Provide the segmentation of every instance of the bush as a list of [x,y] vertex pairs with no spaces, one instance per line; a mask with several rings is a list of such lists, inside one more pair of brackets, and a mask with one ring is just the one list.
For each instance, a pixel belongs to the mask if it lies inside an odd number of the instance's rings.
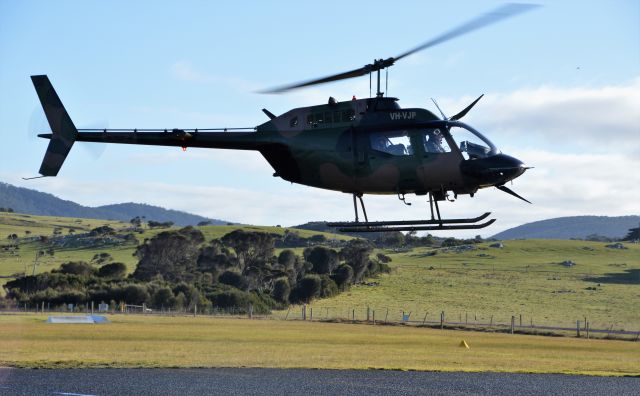
[[51,271],[66,274],[71,274],[85,276],[89,276],[95,273],[95,268],[89,264],[83,261],[78,261],[76,262],[71,262],[63,263],[58,270]]
[[109,278],[122,279],[126,275],[127,269],[126,265],[117,261],[116,263],[112,263],[104,265],[98,269],[98,277]]
[[322,282],[320,276],[316,275],[306,275],[299,281],[297,285],[292,294],[291,302],[303,302],[308,303],[314,298],[319,296],[321,291]]
[[122,290],[122,297],[124,301],[128,304],[142,305],[144,303],[149,299],[149,295],[146,286],[138,284],[131,284],[126,286]]
[[280,278],[275,282],[272,294],[273,298],[277,301],[285,304],[289,302],[289,297],[291,290],[288,279],[286,278]]
[[335,250],[321,246],[315,246],[315,247],[304,249],[304,259],[313,264],[312,272],[319,274],[327,274],[332,272],[337,266],[339,262],[338,259],[338,254]]
[[251,301],[249,294],[245,292],[235,289],[231,289],[214,293],[207,296],[211,302],[214,307],[222,308],[224,309],[235,308],[242,309],[244,313],[246,309]]
[[339,291],[338,287],[334,280],[329,277],[327,274],[321,276],[321,283],[320,298],[326,298],[331,297],[337,295]]
[[157,309],[164,308],[168,308],[175,307],[176,303],[176,299],[171,289],[165,286],[160,288],[156,290],[151,299],[152,306]]
[[232,286],[240,290],[246,291],[249,286],[249,280],[238,272],[230,270],[223,272],[219,278],[219,282],[227,285]]
[[353,279],[353,271],[352,267],[346,264],[341,264],[334,272],[332,278],[340,290],[344,290],[349,287]]

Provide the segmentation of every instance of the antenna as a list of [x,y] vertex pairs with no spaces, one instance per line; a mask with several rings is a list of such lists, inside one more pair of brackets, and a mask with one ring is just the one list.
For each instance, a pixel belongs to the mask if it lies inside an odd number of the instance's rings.
[[431,98],[431,99],[441,114],[444,120],[448,120],[449,119],[443,112],[434,98]]

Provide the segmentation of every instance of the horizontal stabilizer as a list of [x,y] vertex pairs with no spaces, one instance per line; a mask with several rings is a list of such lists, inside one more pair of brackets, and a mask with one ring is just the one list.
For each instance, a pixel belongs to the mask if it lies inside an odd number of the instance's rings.
[[31,78],[40,101],[53,134],[44,157],[39,173],[44,176],[56,176],[77,138],[78,132],[48,78],[46,75],[31,76],[31,77]]

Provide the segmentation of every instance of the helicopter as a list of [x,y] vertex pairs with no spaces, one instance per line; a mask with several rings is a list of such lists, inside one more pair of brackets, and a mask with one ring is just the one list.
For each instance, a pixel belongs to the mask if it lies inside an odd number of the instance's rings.
[[[386,96],[381,90],[381,72],[407,56],[537,7],[529,4],[506,4],[490,12],[470,20],[443,34],[395,57],[377,59],[363,67],[317,79],[266,90],[261,93],[280,93],[324,83],[369,75],[371,88],[372,75],[376,75],[376,94],[367,98],[337,101],[331,96],[326,104],[296,108],[277,116],[266,109],[261,109],[270,120],[253,128],[157,129],[77,129],[46,75],[35,75],[31,78],[52,132],[37,135],[50,140],[37,178],[57,176],[75,141],[165,146],[208,148],[258,151],[274,169],[274,176],[293,183],[350,194],[353,198],[355,221],[326,223],[342,232],[371,232],[481,229],[493,223],[489,212],[473,218],[446,219],[441,216],[438,202],[457,199],[458,195],[473,195],[481,188],[495,187],[524,201],[531,203],[504,185],[530,169],[519,160],[500,152],[490,140],[471,126],[460,121],[481,99],[483,94],[457,114],[447,118],[434,99],[442,118],[423,108],[401,108],[397,98]],[[363,199],[364,194],[395,195],[408,206],[405,195],[427,196],[431,217],[423,220],[369,221]],[[359,218],[358,200],[365,220]]]

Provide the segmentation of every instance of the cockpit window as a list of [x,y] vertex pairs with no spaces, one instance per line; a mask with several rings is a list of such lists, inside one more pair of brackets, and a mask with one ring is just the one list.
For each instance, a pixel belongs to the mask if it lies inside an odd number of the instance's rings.
[[448,129],[451,135],[460,149],[465,159],[470,159],[483,158],[488,156],[497,154],[497,148],[485,137],[479,132],[465,124],[461,123],[457,123]]
[[421,140],[424,146],[425,153],[437,154],[435,153],[444,153],[451,152],[451,149],[446,139],[445,139],[441,129],[437,128],[432,129],[427,129],[421,133]]
[[403,130],[404,131],[394,131],[378,132],[370,134],[370,143],[373,150],[386,153],[395,156],[407,156],[412,154],[413,152],[408,132]]

